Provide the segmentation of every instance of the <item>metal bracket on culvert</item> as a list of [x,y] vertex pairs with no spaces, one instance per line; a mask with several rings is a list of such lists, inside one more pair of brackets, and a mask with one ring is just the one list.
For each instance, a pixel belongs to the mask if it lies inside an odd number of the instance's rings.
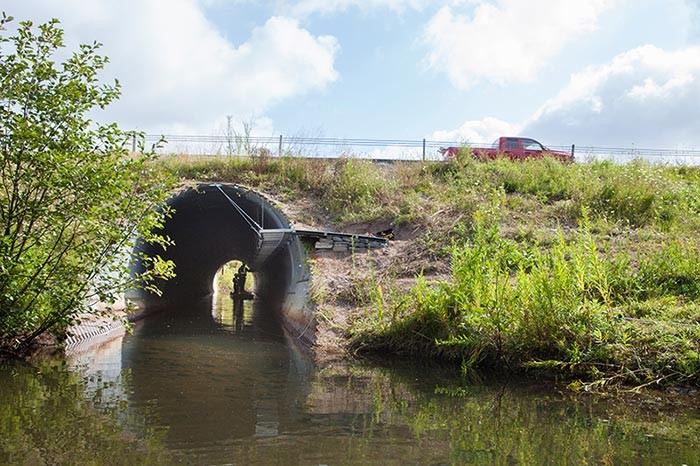
[[308,230],[296,230],[295,233],[299,239],[315,241],[315,250],[325,250],[337,252],[360,251],[382,248],[388,244],[388,239],[380,237],[333,232],[329,232]]

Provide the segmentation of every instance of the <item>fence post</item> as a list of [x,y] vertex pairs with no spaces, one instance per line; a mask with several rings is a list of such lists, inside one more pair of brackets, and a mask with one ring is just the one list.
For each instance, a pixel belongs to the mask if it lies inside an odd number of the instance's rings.
[[283,137],[281,134],[279,137],[278,155],[278,157],[280,157],[282,156],[283,142]]
[[136,151],[136,131],[134,131],[132,135],[132,153],[135,153]]
[[572,144],[571,149],[571,156],[572,160],[574,159],[575,149],[575,144]]
[[426,159],[426,140],[427,139],[423,138],[422,143],[422,160],[425,161]]

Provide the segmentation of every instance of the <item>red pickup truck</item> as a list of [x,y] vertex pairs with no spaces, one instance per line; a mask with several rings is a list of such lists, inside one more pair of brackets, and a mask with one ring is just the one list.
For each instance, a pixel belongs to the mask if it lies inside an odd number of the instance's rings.
[[[516,160],[531,158],[538,158],[549,155],[562,161],[570,162],[574,160],[571,153],[549,149],[537,141],[533,139],[518,137],[499,137],[489,148],[475,147],[471,148],[472,154],[477,158],[483,160],[490,159],[494,159],[501,156]],[[439,149],[440,153],[448,159],[458,154],[462,147],[448,147]]]

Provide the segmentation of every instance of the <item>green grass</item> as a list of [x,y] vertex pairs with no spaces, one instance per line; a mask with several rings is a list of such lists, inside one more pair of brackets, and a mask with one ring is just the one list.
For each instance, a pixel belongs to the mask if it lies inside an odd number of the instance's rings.
[[184,180],[217,181],[237,183],[263,190],[273,191],[278,195],[289,198],[302,197],[311,197],[317,199],[320,206],[328,212],[334,220],[344,222],[381,216],[387,212],[387,208],[381,205],[381,200],[389,200],[396,186],[392,180],[386,180],[374,164],[368,161],[349,159],[337,159],[333,160],[284,157],[209,157],[170,156],[161,158],[159,165]]
[[435,263],[448,263],[452,278],[417,276],[412,287],[396,283],[397,267],[377,268],[354,280],[359,289],[346,293],[359,309],[351,318],[347,333],[356,351],[391,353],[458,361],[464,368],[491,367],[551,372],[580,380],[587,386],[613,384],[700,384],[700,167],[656,166],[640,160],[624,165],[602,162],[563,164],[550,158],[517,162],[504,159],[479,163],[466,153],[447,163],[397,163],[387,166],[356,159],[331,160],[264,157],[166,157],[159,164],[183,179],[239,183],[274,194],[286,200],[311,199],[340,228],[359,222],[394,222],[399,236],[412,238],[402,258],[424,257],[426,271]]
[[638,258],[640,266],[633,266],[631,256],[623,250],[613,255],[604,243],[602,250],[584,222],[581,232],[568,241],[561,233],[553,245],[545,249],[536,247],[524,248],[515,241],[502,237],[496,228],[477,225],[470,244],[452,246],[452,276],[450,280],[433,282],[420,278],[410,292],[410,298],[391,303],[384,301],[355,325],[354,340],[358,347],[459,361],[465,368],[484,367],[561,369],[590,381],[605,383],[616,381],[639,385],[650,382],[697,383],[700,372],[700,324],[697,301],[700,284],[700,263],[697,251],[674,243],[655,253]]

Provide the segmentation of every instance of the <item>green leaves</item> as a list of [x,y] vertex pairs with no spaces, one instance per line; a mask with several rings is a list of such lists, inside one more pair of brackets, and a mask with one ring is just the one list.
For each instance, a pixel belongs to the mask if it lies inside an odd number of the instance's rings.
[[87,301],[92,296],[112,300],[119,290],[137,283],[145,286],[157,276],[172,275],[172,265],[155,259],[141,277],[130,277],[128,266],[133,242],[147,232],[146,239],[166,246],[169,241],[149,232],[161,223],[169,211],[155,209],[165,198],[172,183],[167,176],[150,171],[145,165],[156,156],[153,151],[129,154],[125,143],[131,138],[114,124],[100,124],[87,119],[87,113],[96,108],[103,108],[119,97],[119,84],[101,84],[98,75],[109,59],[99,55],[100,43],[83,45],[60,65],[53,58],[63,46],[63,33],[56,19],[36,27],[29,21],[20,23],[15,35],[8,37],[3,28],[11,19],[4,14],[0,23],[0,227],[0,346],[10,346],[13,351],[25,350],[34,339],[46,332],[61,334],[78,312],[92,312]]

